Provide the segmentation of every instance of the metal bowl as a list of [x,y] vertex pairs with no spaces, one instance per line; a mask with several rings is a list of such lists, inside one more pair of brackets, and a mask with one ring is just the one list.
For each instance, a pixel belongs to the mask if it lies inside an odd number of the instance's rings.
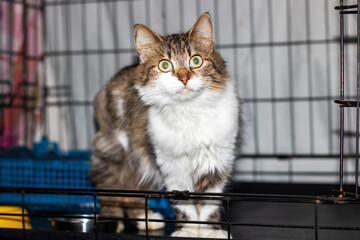
[[[80,218],[70,217],[74,215],[62,215],[58,217],[50,218],[49,219],[51,222],[53,230],[63,231],[82,232],[91,232],[95,230],[95,220],[93,219],[94,215],[90,214],[84,214],[80,216],[79,214]],[[99,232],[116,233],[118,225],[118,221],[114,220],[96,220],[96,230]]]

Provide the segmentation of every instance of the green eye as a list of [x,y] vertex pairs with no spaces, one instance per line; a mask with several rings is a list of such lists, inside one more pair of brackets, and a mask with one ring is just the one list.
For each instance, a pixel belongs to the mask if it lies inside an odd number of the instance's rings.
[[159,62],[158,68],[163,72],[167,72],[171,71],[173,67],[172,68],[172,63],[170,61],[166,60],[163,60]]
[[196,56],[193,56],[190,60],[189,64],[191,68],[199,68],[203,63],[203,59],[198,55],[194,55]]

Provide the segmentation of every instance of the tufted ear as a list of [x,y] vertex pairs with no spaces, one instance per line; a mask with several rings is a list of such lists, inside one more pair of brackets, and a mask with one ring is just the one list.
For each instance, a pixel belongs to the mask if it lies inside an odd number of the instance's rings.
[[134,27],[134,36],[135,46],[139,54],[140,59],[140,63],[141,63],[145,62],[148,58],[150,52],[158,47],[163,41],[162,37],[157,34],[145,26],[140,24],[139,24]]
[[195,39],[199,39],[201,43],[205,45],[207,47],[211,47],[212,49],[214,44],[213,41],[213,33],[212,22],[210,14],[206,12],[201,15],[196,22],[192,28],[189,32],[190,37]]

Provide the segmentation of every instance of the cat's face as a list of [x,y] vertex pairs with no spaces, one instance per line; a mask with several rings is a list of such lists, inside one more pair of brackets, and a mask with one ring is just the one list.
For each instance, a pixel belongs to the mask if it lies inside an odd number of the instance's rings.
[[164,104],[170,104],[182,102],[187,102],[195,99],[204,94],[215,95],[220,92],[224,91],[226,83],[226,70],[224,62],[220,55],[214,51],[214,46],[212,36],[212,27],[210,15],[206,13],[203,13],[190,31],[184,34],[176,34],[168,36],[159,36],[143,25],[137,25],[134,30],[136,47],[139,53],[140,62],[139,71],[143,73],[136,85],[138,90],[143,101],[149,105]]

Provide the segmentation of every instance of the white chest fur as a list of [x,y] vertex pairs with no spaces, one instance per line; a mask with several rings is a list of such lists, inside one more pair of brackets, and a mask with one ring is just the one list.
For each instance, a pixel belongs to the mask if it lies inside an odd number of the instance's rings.
[[154,107],[149,109],[149,131],[155,150],[157,157],[157,162],[161,169],[164,175],[171,176],[169,179],[165,180],[167,185],[174,188],[192,190],[193,181],[202,175],[226,168],[232,165],[235,139],[238,127],[238,103],[233,88],[228,87],[225,92],[215,98],[205,95],[210,93],[205,93],[204,96],[199,96],[196,101],[179,103],[179,105],[163,107],[159,109]]

